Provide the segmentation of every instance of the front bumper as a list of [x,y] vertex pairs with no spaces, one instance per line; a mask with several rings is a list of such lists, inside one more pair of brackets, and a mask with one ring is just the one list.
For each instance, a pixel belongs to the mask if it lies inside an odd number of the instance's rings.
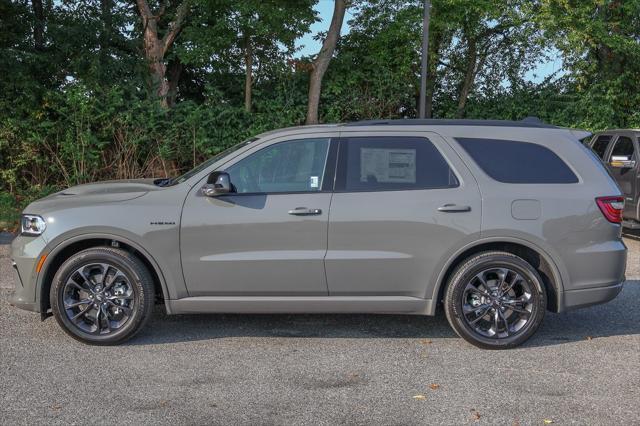
[[25,295],[24,289],[24,285],[21,278],[16,262],[12,260],[13,273],[13,277],[14,287],[13,292],[9,296],[9,303],[12,305],[25,310],[37,312],[40,310],[38,304],[27,295]]
[[13,293],[9,295],[9,303],[14,306],[26,310],[36,312],[40,312],[40,296],[37,290],[37,278],[38,274],[36,270],[37,261],[43,253],[46,243],[42,237],[28,237],[18,236],[13,241],[11,245],[11,256],[14,272],[14,289]]
[[622,290],[624,282],[620,282],[611,285],[600,287],[582,289],[566,291],[565,290],[563,300],[564,310],[572,310],[608,302],[615,298]]

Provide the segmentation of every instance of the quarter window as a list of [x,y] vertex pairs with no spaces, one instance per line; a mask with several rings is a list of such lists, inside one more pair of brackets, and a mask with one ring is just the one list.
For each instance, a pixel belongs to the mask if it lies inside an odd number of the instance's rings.
[[537,144],[517,141],[468,138],[457,138],[458,142],[484,172],[492,178],[502,183],[535,184],[556,184],[577,183],[578,179],[565,162],[549,149]]
[[446,161],[437,149],[428,139],[419,137],[388,137],[354,137],[342,139],[336,187],[337,190],[358,191],[408,190],[423,189],[446,188],[458,186],[459,182]]
[[321,190],[329,145],[329,138],[318,138],[287,141],[269,146],[241,160],[226,170],[229,175],[237,193],[272,193],[295,192],[315,192]]
[[596,138],[592,146],[592,150],[602,159],[604,159],[605,153],[610,142],[612,137],[608,135],[601,135]]

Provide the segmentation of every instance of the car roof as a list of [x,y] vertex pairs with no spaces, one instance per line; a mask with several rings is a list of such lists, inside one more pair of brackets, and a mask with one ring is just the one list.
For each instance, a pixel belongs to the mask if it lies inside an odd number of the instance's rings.
[[346,123],[341,126],[348,127],[371,126],[409,126],[413,125],[430,126],[472,126],[495,127],[514,127],[537,128],[549,128],[558,129],[559,127],[545,123],[535,117],[528,117],[520,121],[501,120],[453,119],[403,119],[381,120],[368,120]]
[[[535,117],[528,117],[520,121],[500,120],[458,119],[405,119],[371,120],[332,124],[322,124],[297,126],[273,130],[257,135],[256,140],[269,136],[282,136],[306,133],[340,131],[340,129],[350,129],[354,130],[362,128],[375,128],[379,129],[404,127],[404,131],[414,126],[441,128],[443,132],[445,127],[452,130],[456,128],[465,129],[470,129],[475,127],[488,128],[492,127],[506,131],[510,129],[533,130],[537,129],[546,130],[568,131],[575,137],[579,139],[590,136],[590,132],[574,129],[560,127],[545,123]],[[450,134],[450,130],[445,132]]]
[[614,133],[640,133],[640,129],[633,129],[629,128],[631,129],[609,129],[596,132],[595,131],[595,135],[607,134]]

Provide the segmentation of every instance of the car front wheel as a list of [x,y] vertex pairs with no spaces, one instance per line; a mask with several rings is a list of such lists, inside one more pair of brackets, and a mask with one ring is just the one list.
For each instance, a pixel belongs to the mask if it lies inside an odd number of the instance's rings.
[[85,343],[107,345],[120,343],[130,338],[141,329],[148,319],[152,310],[154,301],[154,288],[153,281],[145,265],[134,255],[124,250],[106,247],[87,249],[72,256],[61,265],[54,277],[50,293],[50,301],[54,316],[65,332],[74,338]]
[[456,268],[449,281],[444,302],[447,319],[457,334],[474,345],[486,349],[506,349],[515,347],[523,343],[533,335],[543,320],[546,308],[546,293],[540,276],[530,264],[521,258],[510,253],[493,251],[477,254],[466,260]]

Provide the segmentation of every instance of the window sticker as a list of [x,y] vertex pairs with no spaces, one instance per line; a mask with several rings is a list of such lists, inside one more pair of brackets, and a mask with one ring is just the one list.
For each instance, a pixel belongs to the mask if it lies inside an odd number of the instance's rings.
[[416,149],[390,149],[368,148],[361,148],[360,152],[361,156],[360,161],[361,168],[360,179],[361,182],[400,183],[416,183]]
[[311,176],[310,179],[310,188],[318,188],[319,186],[319,177],[317,176]]

